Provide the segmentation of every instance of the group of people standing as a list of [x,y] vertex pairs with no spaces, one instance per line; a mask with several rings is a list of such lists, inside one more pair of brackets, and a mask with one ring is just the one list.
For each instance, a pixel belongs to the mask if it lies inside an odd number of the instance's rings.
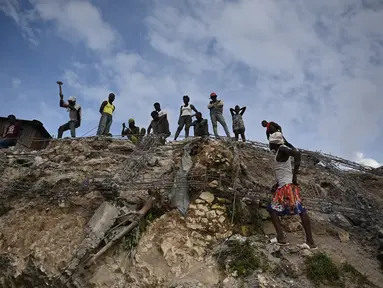
[[[146,135],[152,133],[161,137],[163,141],[171,135],[166,111],[162,110],[160,103],[154,103],[154,109],[151,113],[152,121],[147,129],[137,127],[133,118],[129,119],[127,127],[123,122],[121,136],[127,136],[132,142],[137,143]],[[197,110],[195,106],[190,103],[190,97],[187,95],[183,95],[183,104],[180,108],[179,114],[178,127],[173,140],[177,140],[182,130],[185,129],[185,137],[189,137],[190,131],[190,127],[194,127],[194,136],[199,137],[209,136],[208,121],[204,119],[201,112]],[[69,113],[69,121],[58,128],[58,138],[62,138],[63,132],[70,130],[72,137],[76,137],[76,128],[80,127],[81,121],[81,106],[77,104],[75,97],[69,97],[68,102],[64,102],[62,92],[60,89],[60,107],[66,108]],[[217,99],[218,95],[214,92],[210,94],[210,101],[207,107],[210,111],[210,118],[212,123],[214,136],[219,138],[217,124],[221,124],[227,137],[231,137],[223,112],[224,103],[222,99]],[[110,130],[113,120],[115,94],[110,93],[107,100],[103,101],[100,107],[99,111],[101,115],[97,132],[97,136],[110,136]],[[244,121],[242,116],[246,110],[246,106],[241,108],[238,105],[229,109],[233,120],[233,131],[236,141],[241,136],[241,141],[246,142]]]
[[[312,234],[310,219],[301,199],[300,192],[300,187],[297,182],[297,177],[300,165],[301,155],[299,151],[291,144],[286,139],[283,135],[281,126],[274,122],[268,122],[264,119],[261,123],[266,130],[266,136],[269,142],[269,149],[275,154],[273,166],[276,182],[271,191],[273,196],[268,207],[271,218],[277,234],[276,241],[279,245],[288,245],[287,240],[283,232],[279,217],[283,216],[300,215],[301,221],[306,234],[306,242],[301,245],[306,249],[316,249]],[[154,103],[154,109],[151,113],[152,121],[147,129],[136,127],[134,119],[129,119],[129,124],[127,128],[124,122],[121,136],[127,136],[133,143],[137,143],[146,135],[152,133],[159,136],[164,143],[166,138],[170,136],[169,124],[166,111],[162,110],[160,103]],[[174,139],[175,141],[183,129],[185,129],[185,137],[189,137],[190,127],[194,127],[194,135],[202,137],[209,136],[208,125],[207,120],[202,117],[202,113],[193,105],[190,102],[189,96],[183,95],[183,104],[180,108],[179,113],[178,127]],[[214,136],[218,137],[217,124],[222,125],[227,137],[231,136],[223,114],[224,108],[224,104],[223,100],[217,99],[217,93],[210,93],[210,101],[207,107],[210,111],[210,118],[212,123]],[[112,123],[112,115],[115,109],[113,103],[115,96],[112,92],[106,101],[101,104],[100,111],[101,116],[98,128],[97,135],[108,135],[110,127]],[[247,108],[237,106],[229,109],[232,117],[233,129],[236,141],[241,136],[242,141],[246,142],[245,131],[245,125],[242,117]],[[70,117],[70,121],[73,121],[72,117],[81,115],[75,102],[71,104],[62,103],[62,96],[61,94],[60,106],[69,109]],[[59,131],[66,129],[70,129],[72,131],[79,126],[80,120],[74,123],[68,123],[60,127]],[[294,158],[294,169],[292,169],[291,158]],[[193,116],[197,119],[193,121]],[[69,101],[73,101],[72,97]],[[59,137],[63,134],[59,133]]]
[[[273,164],[276,183],[272,188],[273,196],[268,208],[273,223],[277,233],[277,242],[281,245],[288,245],[286,238],[282,230],[279,216],[300,215],[303,227],[306,234],[306,241],[303,245],[308,249],[315,249],[316,247],[312,236],[310,219],[302,202],[300,194],[300,188],[297,182],[297,177],[301,159],[301,153],[284,138],[281,126],[274,122],[264,120],[260,123],[265,127],[270,150],[275,154]],[[145,135],[152,132],[164,140],[171,135],[166,111],[162,110],[160,103],[154,103],[154,112],[151,112],[152,121],[147,129],[137,127],[133,118],[129,119],[127,128],[124,122],[121,135],[126,136],[134,143],[138,143]],[[185,137],[189,136],[190,127],[194,127],[194,136],[209,136],[208,122],[190,101],[189,96],[185,95],[179,113],[178,127],[174,139],[175,141],[182,130],[185,129]],[[71,97],[65,103],[60,85],[60,107],[66,108],[69,113],[69,122],[59,127],[58,138],[62,137],[64,131],[70,130],[72,138],[76,136],[76,130],[81,124],[81,106],[77,104],[75,97]],[[213,92],[210,96],[210,101],[207,107],[210,111],[210,115],[214,134],[218,138],[217,123],[220,123],[225,131],[227,137],[231,136],[223,114],[224,101],[217,99],[217,94]],[[115,94],[110,93],[107,100],[103,101],[99,110],[101,115],[98,127],[97,136],[108,135],[113,119]],[[9,123],[0,139],[0,148],[7,148],[16,144],[22,130],[21,124],[13,114],[8,116]],[[242,117],[247,107],[240,108],[238,105],[230,109],[233,121],[233,132],[237,141],[241,135],[242,141],[246,141],[245,134],[245,126]],[[294,170],[291,166],[291,158],[294,158]],[[193,116],[197,119],[192,121]]]

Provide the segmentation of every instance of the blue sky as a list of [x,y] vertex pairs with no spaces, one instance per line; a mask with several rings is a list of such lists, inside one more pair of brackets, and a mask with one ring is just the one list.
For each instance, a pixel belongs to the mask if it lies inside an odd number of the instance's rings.
[[58,106],[57,80],[63,80],[65,97],[75,95],[83,109],[83,123],[77,134],[82,135],[99,124],[99,104],[113,91],[116,95],[116,110],[111,133],[119,135],[122,123],[133,117],[139,126],[148,127],[153,103],[158,101],[169,114],[172,134],[175,132],[179,108],[184,94],[188,94],[193,104],[208,118],[207,104],[210,92],[215,91],[225,102],[225,116],[231,127],[229,108],[237,105],[248,107],[244,117],[248,138],[265,142],[265,133],[259,122],[264,119],[276,121],[283,127],[286,138],[297,147],[327,152],[372,165],[383,162],[382,142],[383,106],[383,3],[378,0],[357,1],[353,0],[325,1],[305,0],[239,0],[235,1],[215,0],[143,0],[139,1],[113,0],[0,0],[0,88],[1,99],[0,115],[14,114],[23,119],[40,119],[50,133],[57,135],[57,127],[68,120],[67,112]]

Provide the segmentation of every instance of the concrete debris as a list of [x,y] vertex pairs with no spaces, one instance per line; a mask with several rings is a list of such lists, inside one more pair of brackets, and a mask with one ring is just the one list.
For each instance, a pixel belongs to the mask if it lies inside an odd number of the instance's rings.
[[[240,143],[224,140],[209,140],[189,139],[160,146],[150,137],[137,146],[125,140],[104,137],[94,138],[53,140],[45,151],[33,152],[13,150],[0,153],[0,287],[92,287],[96,288],[123,287],[139,288],[143,287],[176,288],[213,287],[313,287],[305,272],[305,261],[318,252],[298,247],[305,237],[299,217],[283,218],[282,225],[290,245],[282,247],[270,241],[276,234],[266,208],[271,196],[269,192],[275,181],[270,166],[272,154],[259,143]],[[356,164],[315,152],[303,151],[301,170],[298,179],[306,206],[310,212],[314,236],[320,251],[334,258],[344,258],[378,287],[383,280],[377,262],[383,263],[383,227],[382,203],[383,177],[361,168]],[[137,226],[107,250],[101,250],[113,239],[137,220],[137,211],[149,198],[154,198],[153,207]],[[100,256],[89,268],[83,264],[94,255]],[[354,168],[350,171],[338,169],[335,163]]]

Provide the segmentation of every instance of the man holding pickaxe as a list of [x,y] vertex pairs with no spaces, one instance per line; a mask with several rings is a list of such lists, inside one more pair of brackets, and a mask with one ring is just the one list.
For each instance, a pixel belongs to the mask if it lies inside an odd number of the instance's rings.
[[65,108],[66,108],[69,113],[69,116],[70,120],[65,124],[59,127],[58,132],[58,139],[62,138],[63,132],[70,130],[71,134],[71,137],[76,137],[76,128],[80,127],[81,121],[81,106],[77,104],[76,103],[76,97],[72,96],[68,98],[68,102],[65,102],[63,98],[62,88],[63,82],[59,81],[57,81],[58,86],[59,85],[60,107]]

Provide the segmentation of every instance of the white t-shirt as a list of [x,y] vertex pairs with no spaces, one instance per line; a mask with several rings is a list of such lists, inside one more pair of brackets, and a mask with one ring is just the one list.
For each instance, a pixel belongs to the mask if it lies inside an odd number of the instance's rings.
[[191,104],[187,105],[189,106],[182,105],[184,106],[181,106],[181,112],[182,110],[181,116],[191,116],[192,114]]

